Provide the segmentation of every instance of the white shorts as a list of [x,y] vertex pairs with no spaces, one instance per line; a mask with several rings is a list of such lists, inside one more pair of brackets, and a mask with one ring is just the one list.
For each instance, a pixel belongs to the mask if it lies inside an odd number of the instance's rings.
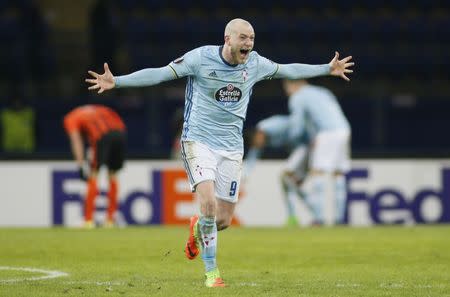
[[217,198],[233,203],[237,203],[241,176],[243,154],[240,151],[232,152],[221,150],[215,150],[210,148],[204,144],[193,141],[181,141],[181,152],[182,158],[189,180],[192,192],[195,192],[196,186],[203,181],[211,180],[215,182],[215,194]]
[[337,171],[345,173],[350,169],[350,131],[346,130],[337,130],[335,131],[329,131],[319,132],[315,137],[310,159],[310,168],[313,170],[326,171],[324,172],[332,173]]
[[305,145],[299,145],[292,151],[287,160],[284,166],[284,170],[290,172],[294,173],[294,174],[298,179],[302,179],[306,176],[308,168],[308,160],[309,154],[308,147]]

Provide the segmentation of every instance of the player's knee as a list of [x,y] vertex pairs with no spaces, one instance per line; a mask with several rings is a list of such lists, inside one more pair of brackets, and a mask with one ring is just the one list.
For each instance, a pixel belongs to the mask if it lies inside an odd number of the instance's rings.
[[218,231],[223,230],[229,227],[231,223],[231,219],[225,218],[220,218],[216,220],[217,227]]
[[340,177],[345,175],[344,172],[340,171],[336,171],[333,173],[334,177]]
[[285,170],[283,172],[282,170],[281,177],[282,178],[290,178],[295,174],[291,171]]
[[280,177],[282,184],[286,186],[294,180],[294,173],[292,171],[288,171],[286,170],[282,172]]

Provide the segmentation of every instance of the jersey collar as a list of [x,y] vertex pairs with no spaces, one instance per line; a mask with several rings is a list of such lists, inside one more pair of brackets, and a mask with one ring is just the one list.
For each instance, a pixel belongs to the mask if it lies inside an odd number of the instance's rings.
[[219,47],[219,55],[221,59],[225,64],[229,66],[234,67],[238,66],[240,64],[231,64],[225,60],[222,54],[223,46],[224,45],[220,46]]

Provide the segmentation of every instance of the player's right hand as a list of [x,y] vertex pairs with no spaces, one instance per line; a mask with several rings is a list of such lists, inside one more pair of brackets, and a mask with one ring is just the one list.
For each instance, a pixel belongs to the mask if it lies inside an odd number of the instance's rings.
[[98,88],[98,94],[102,93],[106,90],[109,90],[115,87],[115,83],[113,74],[111,72],[107,63],[104,63],[104,71],[106,71],[102,74],[99,74],[93,71],[89,70],[88,74],[95,78],[91,78],[85,79],[85,82],[89,83],[92,85],[87,89],[92,90],[97,90]]

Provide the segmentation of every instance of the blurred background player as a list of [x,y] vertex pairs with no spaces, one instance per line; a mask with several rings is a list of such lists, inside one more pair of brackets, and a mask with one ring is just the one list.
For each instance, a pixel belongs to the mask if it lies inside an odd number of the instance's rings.
[[280,179],[282,187],[284,200],[288,217],[286,223],[287,226],[297,226],[298,222],[292,197],[295,195],[304,201],[308,207],[309,202],[305,194],[299,189],[306,175],[308,160],[308,153],[310,144],[308,135],[305,131],[300,135],[294,139],[289,139],[290,119],[289,115],[275,115],[258,122],[245,161],[243,172],[243,178],[244,184],[250,175],[257,161],[266,147],[277,148],[286,148],[291,152],[285,164]]
[[[344,174],[350,169],[350,144],[351,128],[335,96],[326,88],[311,85],[305,80],[283,80],[283,86],[285,93],[289,96],[290,118],[291,123],[290,138],[295,139],[301,132],[305,121],[311,124],[315,134],[311,151],[308,175],[304,183],[303,188],[307,193],[317,224],[326,224],[342,223],[345,215],[346,197],[346,184]],[[335,204],[333,218],[329,221],[325,221],[324,207],[327,200]]]
[[[109,202],[105,226],[110,227],[114,225],[115,221],[115,214],[117,209],[118,189],[118,181],[115,174],[122,168],[125,154],[125,124],[117,113],[108,107],[100,105],[85,105],[74,109],[64,117],[64,127],[69,137],[74,158],[79,168],[80,178],[87,181],[87,190],[85,202],[85,228],[94,228],[93,216],[95,207],[95,200],[98,194],[97,178],[100,167],[104,164],[108,169],[109,190],[107,195]],[[92,152],[92,158],[90,161],[90,171],[86,170],[85,165],[86,157],[84,153],[84,140],[87,140],[89,148]]]

